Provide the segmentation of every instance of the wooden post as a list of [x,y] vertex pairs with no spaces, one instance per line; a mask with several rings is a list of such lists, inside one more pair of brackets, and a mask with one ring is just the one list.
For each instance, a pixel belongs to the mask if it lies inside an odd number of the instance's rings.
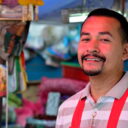
[[2,97],[0,97],[0,128],[2,127]]

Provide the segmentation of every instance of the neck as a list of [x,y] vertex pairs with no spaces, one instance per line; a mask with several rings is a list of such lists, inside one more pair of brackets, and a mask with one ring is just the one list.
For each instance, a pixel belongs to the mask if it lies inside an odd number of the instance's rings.
[[118,73],[113,74],[115,73],[109,73],[109,75],[105,74],[103,75],[91,76],[90,78],[91,88],[90,90],[92,98],[96,101],[102,96],[104,96],[110,89],[114,87],[117,82],[121,79],[124,73],[125,72],[116,72]]

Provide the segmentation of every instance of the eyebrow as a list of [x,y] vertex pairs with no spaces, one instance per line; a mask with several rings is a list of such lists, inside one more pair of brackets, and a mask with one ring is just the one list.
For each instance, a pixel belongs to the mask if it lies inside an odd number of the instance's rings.
[[[100,35],[108,35],[112,37],[113,37],[111,33],[107,31],[103,31],[105,32],[99,32]],[[86,35],[87,35],[87,36],[91,34],[87,32],[83,32],[82,31],[81,36]]]
[[103,32],[99,32],[100,35],[108,35],[112,37],[113,37],[111,33],[107,31]]
[[79,35],[83,36],[84,35],[90,35],[90,33],[84,32],[83,32]]

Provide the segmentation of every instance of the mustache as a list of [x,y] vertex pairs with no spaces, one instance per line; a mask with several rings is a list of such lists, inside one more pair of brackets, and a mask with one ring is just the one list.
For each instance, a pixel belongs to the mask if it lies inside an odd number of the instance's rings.
[[85,54],[87,55],[82,55],[81,58],[82,61],[86,59],[87,57],[91,56],[101,59],[104,63],[106,60],[107,59],[103,56],[96,54]]

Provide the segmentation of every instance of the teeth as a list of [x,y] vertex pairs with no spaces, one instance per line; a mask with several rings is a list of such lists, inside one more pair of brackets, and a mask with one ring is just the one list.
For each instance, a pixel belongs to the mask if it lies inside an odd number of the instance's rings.
[[100,61],[102,59],[96,58],[87,58],[86,60],[96,61]]

